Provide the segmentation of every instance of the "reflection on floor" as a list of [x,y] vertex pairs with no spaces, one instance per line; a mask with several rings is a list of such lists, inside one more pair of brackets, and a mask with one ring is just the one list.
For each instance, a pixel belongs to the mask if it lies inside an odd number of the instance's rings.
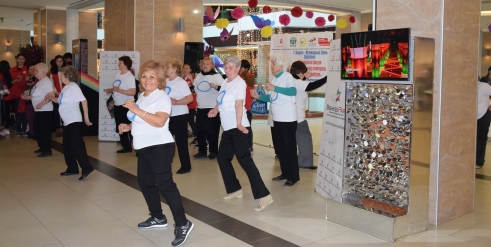
[[[279,164],[274,159],[269,128],[264,120],[254,120],[254,159],[268,188],[276,200],[264,212],[258,213],[252,211],[255,205],[245,173],[235,161],[236,172],[245,192],[243,199],[222,201],[225,191],[216,161],[192,160],[193,169],[191,173],[173,176],[182,195],[190,200],[187,208],[192,212],[192,201],[226,216],[222,220],[213,221],[199,216],[201,220],[189,217],[197,226],[184,246],[341,246],[491,246],[491,181],[476,178],[475,212],[436,227],[432,226],[427,232],[406,238],[396,243],[389,243],[325,220],[325,201],[313,191],[315,180],[315,171],[300,170],[301,181],[293,187],[284,187],[283,183],[270,181],[272,177],[279,174]],[[173,232],[171,215],[167,205],[162,206],[169,219],[169,227],[165,229],[140,230],[135,226],[147,217],[148,210],[140,192],[136,190],[136,181],[129,179],[118,181],[96,170],[84,181],[78,181],[78,176],[60,177],[59,173],[65,169],[62,153],[54,152],[52,157],[39,159],[31,152],[37,148],[34,140],[12,136],[0,141],[0,246],[169,246],[173,238]],[[136,175],[136,158],[134,153],[116,155],[115,151],[121,148],[111,142],[98,142],[96,137],[87,137],[86,141],[89,154],[96,159],[122,170],[126,173]],[[309,120],[315,146],[318,150],[322,119]],[[477,172],[484,178],[491,176],[491,161]],[[179,161],[177,156],[174,160],[174,172],[179,168]],[[198,151],[191,146],[189,153],[193,154]],[[486,156],[491,160],[491,146]],[[216,230],[228,225],[229,230]],[[284,240],[283,244],[278,244],[277,239]],[[54,138],[56,142],[61,142],[61,138]]]

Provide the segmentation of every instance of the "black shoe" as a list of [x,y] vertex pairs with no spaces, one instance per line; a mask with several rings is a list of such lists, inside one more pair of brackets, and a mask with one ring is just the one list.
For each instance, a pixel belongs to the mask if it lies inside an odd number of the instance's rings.
[[217,156],[217,154],[215,153],[210,153],[207,157],[207,159],[212,160],[216,158]]
[[204,153],[198,152],[197,154],[193,155],[193,158],[196,159],[203,159],[207,158],[207,155]]
[[181,169],[183,168],[180,169],[175,173],[179,174],[183,174],[188,173],[192,170],[190,169]]
[[297,182],[293,182],[289,180],[287,180],[284,185],[285,186],[292,186]]
[[177,246],[181,246],[187,239],[189,235],[193,229],[194,228],[194,224],[191,221],[187,220],[189,221],[185,224],[187,225],[179,226],[175,226],[175,231],[174,229],[175,238],[173,242],[172,240],[172,246],[177,247]]
[[159,228],[166,227],[167,225],[167,220],[165,216],[165,214],[163,218],[164,219],[157,219],[157,218],[152,216],[145,221],[138,224],[138,228]]
[[52,156],[52,152],[43,152],[37,155],[38,158],[42,158]]
[[131,153],[132,151],[133,150],[129,150],[121,149],[122,150],[118,150],[117,153]]
[[63,172],[59,174],[62,176],[67,176],[80,174],[77,172],[76,173],[70,172]]
[[284,180],[287,178],[282,176],[282,175],[275,177],[271,180],[275,181],[279,181]]
[[308,167],[299,167],[300,169],[309,170],[316,170],[317,168],[317,166],[310,166]]
[[197,146],[198,144],[197,140],[195,137],[194,139],[191,143],[190,141],[190,145],[192,145]]
[[40,147],[39,149],[34,151],[35,155],[36,154],[42,153],[42,151]]
[[93,167],[90,171],[86,172],[82,171],[82,175],[79,179],[79,180],[83,180],[84,179],[93,171],[94,171]]
[[28,139],[35,139],[37,138],[33,135],[28,134]]

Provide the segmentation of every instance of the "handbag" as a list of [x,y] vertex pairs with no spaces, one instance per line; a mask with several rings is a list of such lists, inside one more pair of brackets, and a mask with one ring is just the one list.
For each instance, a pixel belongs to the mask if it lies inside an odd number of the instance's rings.
[[[112,120],[114,117],[114,110],[115,104],[113,96],[113,94],[112,92],[109,98],[108,98],[106,102],[106,106],[111,117]],[[120,87],[121,83],[121,81],[119,80],[114,81],[117,82],[119,81],[118,89]],[[114,83],[113,84],[114,86]]]
[[[254,99],[252,103],[251,109],[251,113],[256,114],[268,114],[267,105],[267,103]],[[265,93],[264,89],[260,88],[258,88],[257,91],[259,95],[264,95]]]

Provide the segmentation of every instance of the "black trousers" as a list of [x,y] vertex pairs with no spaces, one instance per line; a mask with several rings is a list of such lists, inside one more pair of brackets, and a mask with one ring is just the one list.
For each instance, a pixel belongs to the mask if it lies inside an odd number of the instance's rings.
[[5,102],[5,106],[7,110],[8,117],[7,122],[8,120],[8,124],[10,127],[10,114],[11,112],[10,107],[12,107],[15,117],[16,131],[20,133],[20,132],[24,132],[26,131],[27,123],[27,117],[25,112],[23,113],[19,113],[18,110],[21,98],[15,98],[13,99]]
[[281,176],[285,177],[292,182],[296,182],[300,180],[299,175],[298,160],[296,142],[296,133],[297,121],[291,122],[280,122],[274,121],[274,126],[273,131],[274,133],[273,138],[275,139],[277,154],[280,162],[281,172],[282,172]]
[[181,169],[187,170],[191,169],[191,165],[188,147],[187,138],[188,140],[187,133],[187,126],[188,114],[184,114],[182,115],[170,117],[169,125],[169,129],[172,135],[174,135],[178,153],[181,165]]
[[138,151],[138,157],[137,180],[150,212],[152,216],[159,218],[163,217],[159,193],[163,196],[170,208],[175,222],[177,226],[185,225],[187,221],[182,203],[181,196],[177,187],[172,178],[171,166],[171,162],[175,152],[175,143],[167,143],[143,148]]
[[38,144],[39,147],[43,153],[51,153],[51,139],[52,141],[51,135],[51,131],[52,111],[37,111],[36,113],[35,111],[34,127],[34,131],[36,134],[36,140]]
[[253,140],[252,123],[252,113],[250,111],[246,111],[247,118],[250,124],[250,126],[248,136],[249,136],[248,139],[248,148],[251,149],[253,148]]
[[484,165],[487,141],[488,137],[488,131],[490,126],[491,118],[491,113],[488,109],[485,114],[479,119],[477,121],[477,127],[476,148],[476,165],[480,166]]
[[214,118],[208,118],[208,112],[213,108],[207,108],[203,109],[197,109],[196,122],[197,131],[198,151],[205,154],[207,153],[207,142],[208,140],[209,149],[210,153],[218,153],[218,139],[220,130],[220,126],[221,122],[220,121],[219,114]]
[[64,127],[63,134],[63,150],[65,162],[67,166],[66,172],[75,173],[79,172],[78,166],[79,164],[83,172],[87,172],[92,170],[93,168],[89,162],[85,144],[82,133],[82,122],[74,122]]
[[191,128],[194,137],[198,136],[197,135],[196,130],[196,124],[195,119],[196,113],[196,109],[189,109],[188,119],[188,123]]
[[59,114],[59,104],[53,104],[53,108],[52,123],[52,131],[57,131],[58,129],[63,127],[61,122],[61,118]]
[[277,155],[278,154],[276,142],[274,136],[274,127],[270,127],[271,132],[272,142],[275,154]]
[[131,122],[127,117],[127,115],[128,109],[123,107],[124,106],[116,106],[115,104],[114,109],[114,116],[116,124],[116,130],[115,130],[119,135],[121,144],[124,150],[128,150],[130,151],[132,150],[131,141],[131,131],[127,132],[122,133],[124,134],[119,134],[118,127],[121,123],[130,124]]
[[246,173],[249,179],[254,199],[258,199],[266,196],[270,194],[264,183],[248,149],[248,134],[244,134],[236,128],[224,132],[223,131],[218,154],[217,159],[227,193],[232,193],[241,189],[240,184],[236,177],[236,174],[231,162],[234,156],[235,155],[239,163]]

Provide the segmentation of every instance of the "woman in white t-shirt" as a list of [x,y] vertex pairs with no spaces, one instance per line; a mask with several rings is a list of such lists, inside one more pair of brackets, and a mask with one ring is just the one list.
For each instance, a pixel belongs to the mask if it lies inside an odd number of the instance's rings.
[[[122,106],[127,100],[133,100],[136,93],[136,89],[135,76],[131,73],[132,61],[129,56],[123,56],[119,58],[118,65],[119,70],[120,68],[120,73],[117,73],[116,78],[113,84],[113,88],[107,89],[105,90],[107,94],[113,93],[114,105],[114,116],[116,124],[116,131],[118,134],[118,126],[123,123],[128,124],[131,122],[126,117],[128,110]],[[120,138],[120,142],[122,146],[122,149],[117,151],[117,153],[125,153],[132,152],[131,141],[131,132],[119,134]]]
[[21,94],[21,98],[24,100],[31,100],[35,111],[34,128],[39,149],[34,151],[38,156],[40,158],[52,156],[51,143],[51,129],[53,106],[52,102],[45,97],[49,94],[54,95],[52,81],[47,77],[48,69],[47,65],[43,63],[40,63],[35,66],[35,77],[39,80],[35,87],[32,90],[30,96]]
[[216,99],[217,105],[208,113],[208,117],[212,118],[217,116],[220,111],[221,123],[224,131],[221,138],[217,160],[228,195],[222,198],[228,200],[243,197],[243,193],[239,182],[236,177],[236,174],[231,162],[235,154],[239,163],[246,173],[249,179],[254,199],[259,199],[259,203],[254,210],[259,212],[264,210],[273,200],[261,177],[259,172],[250,154],[248,141],[249,139],[250,123],[246,116],[245,101],[247,84],[238,74],[240,69],[241,61],[239,57],[234,56],[226,57],[225,64],[225,70],[227,78],[223,83]]
[[147,204],[151,216],[145,221],[138,224],[138,228],[154,228],[167,226],[167,220],[162,211],[159,193],[164,197],[171,210],[175,223],[173,246],[179,246],[184,243],[195,225],[186,218],[179,191],[172,178],[171,164],[175,151],[174,140],[169,130],[169,117],[171,113],[171,98],[163,91],[166,82],[164,66],[160,63],[152,60],[142,64],[139,74],[140,84],[143,89],[136,102],[128,100],[122,105],[129,110],[127,116],[133,122],[129,124],[122,124],[118,126],[120,134],[131,130],[133,134],[133,147],[138,150],[137,173],[138,183]]
[[193,97],[190,90],[187,82],[182,77],[182,62],[176,59],[171,59],[166,62],[166,77],[167,75],[165,91],[171,99],[172,107],[169,123],[169,131],[175,136],[175,140],[181,165],[181,168],[175,173],[180,174],[191,172],[191,166],[187,141],[188,137],[188,131],[187,126],[189,110],[187,105],[193,101]]
[[[198,149],[198,153],[192,156],[196,159],[201,159],[206,158],[210,159],[215,159],[218,152],[218,140],[220,129],[220,117],[208,118],[208,113],[216,104],[216,98],[223,80],[222,76],[214,70],[213,62],[211,58],[207,57],[203,59],[202,71],[195,77],[194,86],[197,98],[196,129],[197,133]],[[210,154],[207,157],[207,140],[208,142]]]
[[285,71],[288,65],[288,60],[286,54],[276,53],[270,57],[271,65],[271,72],[275,77],[271,83],[266,83],[266,87],[270,95],[263,95],[259,96],[255,90],[251,90],[251,96],[265,102],[271,102],[270,109],[274,127],[273,130],[273,137],[278,147],[276,149],[280,164],[282,174],[272,179],[274,181],[287,180],[284,185],[287,186],[292,186],[300,180],[299,175],[298,160],[296,142],[297,116],[295,98],[296,92],[295,81],[291,74]]
[[[78,164],[82,170],[82,175],[79,180],[85,179],[94,169],[89,162],[84,140],[82,134],[82,121],[88,126],[92,125],[89,119],[88,112],[88,106],[87,101],[82,92],[79,86],[74,82],[78,80],[78,72],[76,68],[70,65],[60,69],[59,74],[59,80],[65,85],[59,94],[59,97],[49,97],[49,99],[59,105],[58,111],[64,125],[63,138],[63,151],[65,160],[67,167],[66,171],[59,174],[62,176],[75,175],[79,173]],[[82,116],[79,105],[81,102],[84,115],[82,120]]]

